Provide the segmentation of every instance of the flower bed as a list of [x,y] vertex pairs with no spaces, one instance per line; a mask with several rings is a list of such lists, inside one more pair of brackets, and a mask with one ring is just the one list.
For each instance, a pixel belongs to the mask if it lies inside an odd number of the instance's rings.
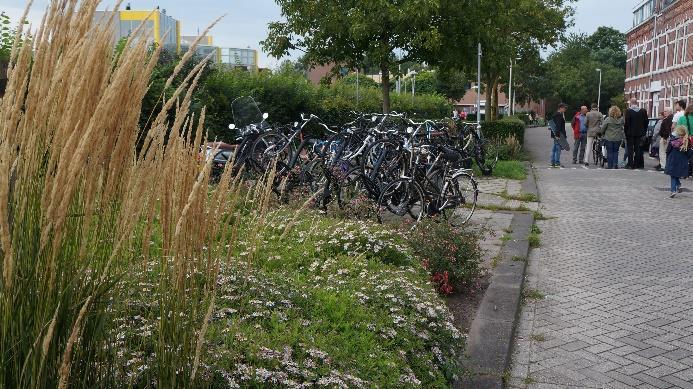
[[[257,235],[250,229],[239,228],[238,259],[224,264],[220,270],[213,312],[205,337],[199,378],[205,386],[220,387],[267,385],[294,387],[310,384],[337,387],[448,386],[459,373],[458,359],[464,345],[461,333],[454,327],[452,315],[431,284],[429,275],[418,258],[413,257],[404,233],[366,222],[331,219],[318,215],[303,216],[288,230],[287,215],[279,210],[269,214],[265,227]],[[145,329],[158,325],[155,316],[144,314],[124,327],[142,329],[123,334],[122,345],[132,345],[120,354],[124,368],[122,374],[135,382],[147,382],[155,361],[156,349],[146,346],[151,333]],[[147,298],[145,290],[138,298]],[[151,269],[152,280],[156,271]]]

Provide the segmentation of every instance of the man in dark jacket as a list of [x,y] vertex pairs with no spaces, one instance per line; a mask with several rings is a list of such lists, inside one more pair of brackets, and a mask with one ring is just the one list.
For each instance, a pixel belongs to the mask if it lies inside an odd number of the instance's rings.
[[658,170],[664,170],[666,166],[667,150],[668,145],[672,130],[673,122],[673,117],[672,110],[667,107],[663,109],[664,118],[662,121],[658,135],[660,136],[659,155],[660,165]]
[[558,110],[554,115],[552,119],[555,129],[551,131],[551,136],[553,140],[553,145],[551,157],[551,167],[563,167],[560,163],[561,149],[558,137],[565,139],[567,135],[565,127],[566,126],[565,117],[564,115],[567,108],[566,104],[560,103]]
[[645,110],[639,107],[636,98],[630,98],[630,106],[625,115],[624,131],[626,138],[626,157],[627,163],[626,167],[630,169],[639,169],[644,167],[644,158],[641,145],[642,139],[646,134],[649,119]]

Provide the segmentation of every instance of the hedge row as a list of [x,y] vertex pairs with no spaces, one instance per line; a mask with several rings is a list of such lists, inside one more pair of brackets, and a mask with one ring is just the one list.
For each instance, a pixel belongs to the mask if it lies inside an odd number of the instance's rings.
[[499,138],[504,139],[513,134],[521,144],[524,144],[524,138],[525,126],[522,122],[515,120],[502,120],[500,121],[482,122],[482,131],[485,137],[490,139],[495,138]]
[[[231,71],[215,70],[204,82],[199,94],[198,105],[207,107],[206,118],[208,137],[226,141],[233,141],[233,135],[226,127],[234,121],[230,107],[233,100],[241,96],[253,96],[263,112],[267,112],[271,123],[289,123],[299,119],[301,113],[313,113],[329,124],[342,124],[352,118],[349,112],[382,112],[382,95],[379,88],[361,87],[357,96],[355,85],[348,82],[338,82],[331,86],[314,86],[302,74],[293,71],[265,72],[256,74],[240,71]],[[419,118],[438,119],[448,117],[452,109],[451,104],[443,96],[431,94],[412,95],[391,93],[391,111],[406,112]]]

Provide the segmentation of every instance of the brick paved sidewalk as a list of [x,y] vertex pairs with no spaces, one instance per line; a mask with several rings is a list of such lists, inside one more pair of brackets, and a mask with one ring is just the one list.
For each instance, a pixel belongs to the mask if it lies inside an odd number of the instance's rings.
[[[513,365],[508,384],[514,388],[693,388],[693,193],[687,192],[674,199],[667,199],[668,176],[646,171],[614,171],[591,169],[549,169],[544,160],[548,160],[549,140],[545,129],[529,129],[526,143],[533,155],[544,157],[537,162],[538,185],[544,214],[556,218],[537,223],[543,231],[541,248],[533,251],[529,259],[527,287],[536,290],[536,300],[528,299],[524,305],[516,335]],[[693,190],[693,182],[687,180],[683,186]]]

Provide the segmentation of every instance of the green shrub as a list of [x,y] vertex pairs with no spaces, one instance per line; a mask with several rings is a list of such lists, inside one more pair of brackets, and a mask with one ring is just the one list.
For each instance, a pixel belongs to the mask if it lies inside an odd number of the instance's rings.
[[239,70],[228,71],[217,68],[204,84],[200,94],[201,105],[207,106],[206,117],[209,139],[215,138],[228,142],[234,141],[234,132],[226,127],[234,121],[231,105],[234,99],[243,96],[253,96],[262,112],[268,112],[270,123],[289,123],[298,119],[301,113],[312,113],[316,111],[318,105],[316,87],[309,83],[301,73],[290,71],[285,71],[274,74],[266,72],[255,74]]
[[[209,138],[230,142],[234,142],[235,132],[227,128],[228,124],[233,123],[231,104],[234,99],[243,96],[253,96],[261,111],[269,114],[269,123],[285,124],[298,120],[301,113],[314,113],[326,123],[334,125],[342,124],[352,118],[351,111],[364,112],[382,112],[382,91],[373,80],[364,76],[360,77],[358,96],[355,83],[356,75],[348,76],[332,85],[315,86],[308,81],[302,73],[286,68],[274,73],[270,72],[252,73],[239,70],[230,71],[216,68],[205,80],[195,100],[195,108],[207,107],[206,120]],[[399,95],[391,93],[391,110],[399,112],[405,112],[418,118],[440,119],[448,116],[452,106],[445,97],[435,94],[418,94],[412,99],[411,95],[405,94]]]
[[488,155],[495,156],[498,152],[499,159],[508,161],[513,160],[524,160],[526,157],[523,151],[522,146],[514,133],[504,138],[495,138],[489,145]]
[[432,219],[427,219],[419,224],[410,236],[410,245],[415,256],[422,261],[424,267],[428,270],[432,280],[435,284],[438,291],[443,294],[451,294],[457,289],[470,286],[479,276],[481,272],[481,249],[479,245],[479,234],[468,227],[458,228],[451,227],[448,223]]
[[516,113],[511,116],[505,118],[508,119],[513,118],[517,119],[526,125],[528,125],[530,124],[529,113],[525,112],[520,112],[522,113]]
[[517,119],[513,119],[512,118],[498,121],[482,122],[482,131],[485,137],[489,139],[505,138],[513,134],[522,145],[524,142],[524,134],[525,128],[524,124]]

